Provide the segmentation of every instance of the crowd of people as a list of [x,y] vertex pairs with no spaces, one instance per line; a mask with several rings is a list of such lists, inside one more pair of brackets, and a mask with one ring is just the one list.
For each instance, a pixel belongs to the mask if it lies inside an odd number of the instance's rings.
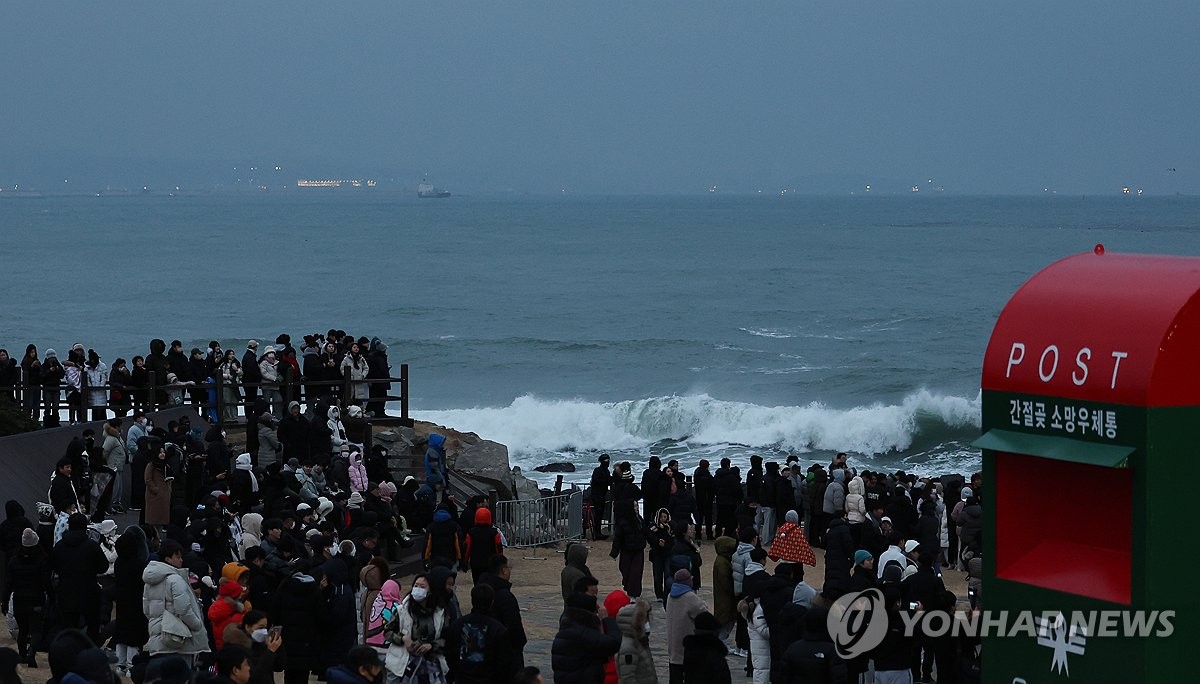
[[[129,394],[131,422],[120,414],[71,438],[50,480],[46,501],[27,516],[27,502],[9,501],[0,528],[0,598],[17,646],[16,658],[33,668],[46,651],[53,682],[182,681],[304,682],[311,676],[339,684],[386,681],[390,684],[534,684],[542,675],[524,662],[527,638],[504,540],[486,496],[460,503],[447,490],[446,454],[459,447],[455,439],[435,433],[427,439],[424,478],[393,476],[385,447],[373,443],[369,414],[373,397],[366,386],[348,400],[302,384],[304,404],[266,374],[247,404],[246,451],[237,455],[219,423],[203,430],[184,418],[156,426],[146,412],[155,402]],[[982,476],[927,479],[898,473],[857,472],[840,453],[829,465],[767,462],[755,455],[745,476],[725,458],[714,473],[703,459],[688,478],[677,463],[652,456],[637,482],[630,463],[601,458],[589,488],[593,540],[610,540],[622,586],[602,591],[582,543],[567,546],[561,576],[562,611],[550,653],[556,681],[615,684],[658,682],[650,615],[664,610],[666,666],[672,684],[731,683],[730,662],[738,663],[755,684],[859,681],[969,683],[979,680],[979,644],[964,638],[905,635],[890,618],[904,611],[956,610],[960,598],[945,589],[942,571],[966,570],[971,610],[980,604]],[[840,597],[871,587],[883,592],[891,626],[882,645],[849,661],[838,657],[825,624],[829,606]],[[415,532],[424,533],[424,570],[402,583],[394,568]],[[210,375],[235,362],[217,346],[188,358]],[[459,573],[471,572],[469,603],[456,592]],[[340,362],[356,364],[363,347],[355,339]],[[819,552],[824,554],[824,577],[806,578]],[[129,512],[139,520],[123,529],[110,517]],[[182,350],[156,341],[151,346],[169,359]],[[700,549],[707,540],[716,554],[709,570]],[[367,356],[381,351],[368,339]]]
[[[593,540],[606,540],[602,521],[609,519],[612,558],[617,559],[623,586],[604,601],[607,612],[626,616],[625,600],[633,601],[627,618],[639,619],[646,607],[641,580],[647,554],[652,568],[653,598],[666,608],[668,668],[671,684],[731,681],[725,654],[745,659],[744,672],[757,684],[788,684],[865,681],[868,675],[881,684],[921,682],[968,683],[980,681],[980,646],[977,639],[905,633],[900,613],[936,610],[952,613],[959,608],[959,597],[946,589],[942,570],[965,571],[968,582],[967,610],[980,610],[983,475],[920,478],[904,473],[856,472],[842,453],[829,464],[802,468],[796,455],[779,464],[752,455],[744,481],[739,468],[724,458],[714,473],[703,459],[688,478],[674,459],[665,465],[652,455],[637,485],[627,462],[611,466],[606,454],[592,473],[589,490]],[[869,589],[881,590],[889,620],[888,635],[875,650],[852,659],[840,659],[826,627],[828,608],[842,596]],[[581,601],[567,590],[570,583],[577,592],[591,581],[585,548],[567,548],[562,590],[569,609]],[[716,558],[711,574],[712,607],[699,598],[703,561],[698,547],[704,537],[713,542]],[[804,567],[816,566],[816,549],[824,553],[824,576],[810,585]],[[601,627],[604,634],[629,633],[629,620]],[[618,678],[618,682],[652,682],[653,675]],[[631,663],[650,656],[642,647]]]
[[36,344],[29,344],[19,360],[0,348],[0,396],[17,401],[30,417],[44,427],[60,426],[62,407],[66,407],[69,424],[84,422],[89,412],[93,422],[127,415],[132,411],[190,404],[213,422],[237,420],[239,405],[252,406],[257,396],[265,399],[274,418],[282,421],[286,407],[292,400],[306,401],[336,393],[348,378],[352,394],[368,416],[383,415],[389,390],[390,367],[387,346],[377,337],[356,337],[332,328],[325,334],[305,334],[297,350],[289,334],[278,335],[274,345],[261,346],[257,340],[250,340],[243,352],[223,348],[218,340],[210,341],[205,349],[193,347],[187,353],[181,340],[151,339],[146,355],[133,355],[129,361],[121,356],[106,364],[97,351],[79,342],[73,344],[62,361],[54,348],[47,348],[41,356]]

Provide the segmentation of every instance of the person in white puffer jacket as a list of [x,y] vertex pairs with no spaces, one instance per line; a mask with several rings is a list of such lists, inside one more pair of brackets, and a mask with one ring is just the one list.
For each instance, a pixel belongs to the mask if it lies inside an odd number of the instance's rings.
[[143,571],[142,578],[145,585],[143,595],[143,611],[148,620],[149,638],[144,649],[152,656],[164,653],[193,656],[210,650],[203,617],[197,600],[188,583],[187,572],[183,567],[183,549],[175,540],[167,539],[160,545],[159,554],[163,561],[151,561]]
[[349,442],[347,438],[345,428],[342,422],[340,409],[336,405],[330,407],[327,412],[327,426],[331,434],[330,440],[332,449],[335,455],[340,452],[348,451],[349,447]]
[[848,492],[845,498],[845,508],[852,538],[855,544],[855,548],[859,547],[861,536],[861,526],[866,520],[868,511],[865,496],[865,484],[861,476],[855,475],[848,484]]
[[740,602],[738,607],[748,624],[748,631],[750,639],[750,657],[753,670],[753,684],[769,684],[771,671],[770,630],[762,609],[761,600],[745,599]]

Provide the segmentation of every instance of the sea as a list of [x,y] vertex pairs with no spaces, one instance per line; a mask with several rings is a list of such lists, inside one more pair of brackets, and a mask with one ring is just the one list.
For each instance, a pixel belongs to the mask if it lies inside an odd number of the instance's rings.
[[954,197],[941,195],[812,197],[791,195],[456,197],[434,200],[360,190],[207,196],[51,197],[0,200],[1,345],[18,357],[28,342],[65,352],[75,341],[97,350],[105,361],[145,353],[154,336],[203,348],[211,338],[240,351],[251,338],[269,343],[285,331],[294,339],[333,328],[386,341],[393,366],[410,364],[412,415],[507,444],[512,462],[547,485],[555,476],[531,472],[544,463],[573,463],[566,482],[585,481],[601,452],[640,469],[651,454],[677,459],[685,469],[726,456],[744,465],[752,453],[779,460],[796,453],[804,466],[845,450],[856,467],[937,475],[979,469],[980,369],[985,345],[1001,308],[1026,279],[1057,259],[1105,245],[1106,251],[1200,255],[1200,198],[1131,196]]

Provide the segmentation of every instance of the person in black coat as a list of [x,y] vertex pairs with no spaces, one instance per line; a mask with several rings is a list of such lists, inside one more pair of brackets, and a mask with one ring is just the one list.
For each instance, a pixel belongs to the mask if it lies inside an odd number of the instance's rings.
[[[697,507],[695,498],[686,485],[685,476],[681,473],[676,473],[670,483],[670,494],[667,500],[667,507],[671,515],[673,522],[694,522]],[[697,526],[697,537],[700,537],[700,530]]]
[[916,510],[903,486],[896,486],[895,495],[891,497],[885,509],[887,516],[891,519],[894,530],[904,539],[912,539],[914,534],[917,520]]
[[455,684],[508,684],[513,681],[514,670],[511,664],[511,647],[508,642],[508,633],[503,624],[490,616],[496,592],[489,585],[481,584],[471,589],[471,612],[455,620],[443,633],[446,642],[445,655],[450,671],[454,673]]
[[684,681],[690,684],[732,684],[731,676],[726,657],[728,652],[726,644],[717,636],[721,626],[710,612],[701,612],[694,620],[696,632],[683,638],[684,658]]
[[[612,482],[612,477],[609,470],[609,454],[602,454],[599,458],[599,465],[593,470],[589,486],[589,498],[592,506],[593,540],[600,540],[608,538],[601,533],[601,525],[604,517],[608,499],[608,491]],[[610,515],[610,532],[614,526]]]
[[353,588],[350,582],[349,570],[345,561],[340,558],[333,558],[324,562],[320,567],[325,576],[327,585],[323,592],[327,610],[322,641],[323,670],[341,664],[347,652],[356,645],[359,619]]
[[[241,367],[243,371],[243,389],[245,393],[246,406],[253,404],[259,390],[258,383],[262,383],[262,376],[258,364],[258,341],[250,340],[241,360]],[[254,415],[261,415],[260,411]]]
[[737,538],[737,526],[735,513],[743,498],[739,474],[736,469],[730,467],[730,462],[729,458],[722,458],[721,466],[716,472],[713,479],[713,487],[716,509],[716,535]]
[[22,534],[25,529],[36,529],[36,525],[27,518],[23,507],[17,500],[8,500],[5,505],[6,518],[0,525],[0,552],[7,558],[12,558],[20,548]]
[[560,618],[559,629],[554,638],[551,649],[551,661],[555,681],[583,684],[603,684],[605,664],[620,649],[622,636],[615,619],[607,615],[602,606],[598,606],[596,597],[574,592],[568,599],[566,608]]
[[714,506],[715,498],[714,479],[709,470],[709,460],[702,459],[693,473],[693,490],[696,502],[696,512],[697,536],[700,537],[702,533],[707,535],[708,540],[714,540]]
[[51,556],[58,587],[70,589],[56,592],[59,617],[64,628],[77,628],[82,621],[86,625],[88,636],[95,642],[99,642],[101,592],[96,576],[108,571],[108,561],[99,544],[88,537],[87,532],[88,519],[84,514],[75,513],[68,520],[68,528],[57,545],[53,547]]
[[311,428],[308,420],[302,415],[300,402],[296,401],[291,401],[288,406],[288,410],[279,424],[277,436],[284,449],[279,459],[285,462],[294,457],[303,464],[311,463],[309,435]]
[[814,606],[805,614],[803,638],[792,642],[783,653],[779,669],[779,676],[771,681],[781,684],[844,684],[847,680],[846,661],[839,657],[828,632],[827,623],[828,610],[820,606]]
[[[274,604],[270,613],[274,624],[282,627],[288,655],[284,678],[285,684],[302,684],[308,681],[309,674],[319,666],[322,653],[322,630],[329,621],[327,605],[322,595],[320,580],[312,575],[296,572],[283,582],[274,598]],[[319,571],[313,570],[313,574],[320,575]]]
[[821,594],[832,601],[849,591],[853,561],[855,550],[849,526],[844,516],[835,517],[830,523],[825,536],[826,547],[825,558],[825,581]]
[[114,566],[114,591],[115,619],[113,635],[118,659],[118,669],[131,667],[133,655],[149,640],[148,623],[142,604],[144,585],[142,574],[149,561],[148,541],[144,531],[139,526],[129,526],[115,542],[117,557]]
[[[371,379],[385,379],[390,377],[390,366],[387,352],[389,348],[377,337],[373,337],[370,342],[367,355],[368,372],[366,378]],[[390,389],[390,383],[377,382],[369,384],[368,391],[369,400],[366,409],[369,416],[385,416],[386,398]]]
[[519,605],[511,590],[512,585],[510,581],[511,571],[506,556],[496,555],[489,560],[489,570],[480,576],[480,584],[486,584],[494,590],[495,596],[491,612],[491,616],[503,624],[508,632],[508,641],[511,648],[511,664],[514,673],[524,667],[523,649],[528,640],[522,622]]
[[940,523],[936,513],[936,502],[926,499],[921,502],[920,507],[921,514],[917,521],[915,537],[919,544],[919,554],[928,555],[933,558],[937,558],[940,553]]
[[[627,517],[637,517],[637,501],[642,499],[642,493],[640,489],[634,482],[629,462],[621,462],[614,468],[612,488],[612,525]],[[647,508],[644,513],[653,512]]]
[[23,530],[19,548],[7,562],[7,579],[0,600],[0,608],[7,612],[11,598],[18,629],[17,636],[17,647],[22,661],[32,667],[36,667],[35,655],[44,622],[45,610],[52,590],[49,558],[37,535],[31,527]]
[[56,472],[51,482],[49,493],[50,503],[58,513],[74,513],[79,511],[80,502],[73,483],[73,470],[70,457],[65,456],[56,463]]
[[655,511],[665,506],[667,502],[659,498],[660,488],[660,481],[663,475],[661,469],[661,460],[656,456],[650,456],[646,470],[642,474],[640,486],[644,502],[643,511]]

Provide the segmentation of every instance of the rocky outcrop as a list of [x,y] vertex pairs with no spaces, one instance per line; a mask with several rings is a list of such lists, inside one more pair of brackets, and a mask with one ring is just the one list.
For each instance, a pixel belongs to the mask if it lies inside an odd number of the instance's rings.
[[448,466],[460,475],[484,489],[496,489],[498,500],[537,498],[540,494],[536,483],[520,474],[519,470],[510,467],[508,450],[505,445],[489,440],[482,439],[474,433],[460,431],[443,426],[417,421],[412,429],[400,428],[396,430],[398,444],[409,437],[403,430],[411,430],[412,448],[423,456],[430,434],[435,432],[458,441],[459,447],[448,452]]
[[542,465],[535,467],[534,470],[538,472],[547,473],[565,472],[570,473],[576,472],[576,468],[574,464],[563,462],[556,462]]

